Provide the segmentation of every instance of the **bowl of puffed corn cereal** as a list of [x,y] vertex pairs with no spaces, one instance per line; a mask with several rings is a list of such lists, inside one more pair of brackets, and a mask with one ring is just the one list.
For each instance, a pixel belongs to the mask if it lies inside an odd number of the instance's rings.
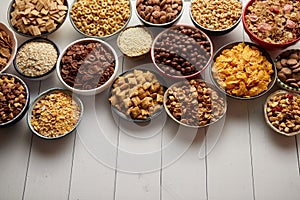
[[105,0],[101,1],[95,0],[81,0],[79,1],[75,1],[71,7],[69,14],[70,20],[75,30],[86,37],[92,37],[104,39],[110,37],[119,33],[122,29],[126,27],[131,17],[132,12],[130,0],[121,0],[117,1]]
[[83,105],[81,101],[75,94],[68,90],[60,88],[52,88],[48,90],[41,93],[32,103],[28,111],[27,120],[28,125],[30,129],[33,133],[39,137],[46,139],[57,139],[65,136],[73,132],[79,124],[83,114]]
[[292,136],[296,135],[300,133],[300,96],[299,94],[284,90],[278,90],[269,95],[269,96],[266,100],[264,106],[264,115],[266,123],[276,132],[283,135],[288,136]]
[[7,18],[10,25],[15,32],[23,36],[28,37],[39,37],[48,35],[58,30],[62,26],[66,19],[69,7],[68,0],[59,0],[37,1],[17,0],[13,0],[10,4],[8,10],[8,14]]

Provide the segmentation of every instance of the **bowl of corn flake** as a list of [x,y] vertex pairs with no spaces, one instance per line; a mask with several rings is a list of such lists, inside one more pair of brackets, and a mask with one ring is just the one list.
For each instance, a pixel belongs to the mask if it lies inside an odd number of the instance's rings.
[[253,99],[262,96],[272,88],[276,81],[277,71],[274,62],[268,53],[262,48],[254,43],[246,42],[233,42],[222,47],[216,52],[213,58],[213,62],[210,68],[210,75],[213,82],[216,86],[218,88],[229,96],[238,99]]
[[59,0],[37,1],[17,0],[13,0],[10,4],[8,10],[8,21],[13,30],[17,33],[23,36],[29,37],[44,36],[48,35],[54,32],[59,29],[66,20],[69,6],[67,0]]

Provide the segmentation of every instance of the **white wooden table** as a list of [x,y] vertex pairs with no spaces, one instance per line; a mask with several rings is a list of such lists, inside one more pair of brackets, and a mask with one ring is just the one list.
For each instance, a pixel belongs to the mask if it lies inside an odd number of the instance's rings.
[[[284,137],[275,133],[265,125],[262,109],[262,105],[267,95],[251,101],[241,101],[228,98],[228,109],[226,117],[218,123],[205,129],[196,130],[184,128],[179,126],[163,114],[149,124],[142,127],[131,123],[120,120],[112,114],[107,98],[107,91],[99,95],[82,98],[85,108],[84,117],[77,131],[70,135],[59,140],[47,141],[32,135],[27,126],[25,117],[17,124],[11,128],[0,129],[0,200],[54,200],[78,199],[83,200],[133,200],[137,199],[159,200],[205,200],[300,200],[299,152],[300,137]],[[61,51],[68,43],[83,37],[73,29],[68,18],[61,28],[53,34],[48,37],[59,45]],[[41,92],[53,87],[62,87],[54,72],[49,79],[42,81],[26,81],[30,88],[32,101]],[[250,41],[240,24],[235,30],[224,36],[212,37],[215,49],[229,42],[236,41]],[[125,58],[119,52],[121,65],[120,72],[144,64],[151,62],[149,56],[143,60],[132,60]],[[0,21],[7,23],[7,9],[10,1],[2,0],[0,10]],[[190,2],[186,1],[184,9],[184,13],[179,22],[183,24],[191,24],[188,9]],[[129,25],[141,24],[134,12]],[[19,44],[28,39],[18,35]],[[106,41],[115,46],[115,37]],[[270,52],[273,58],[280,52]],[[12,67],[7,72],[17,74]],[[300,48],[299,43],[289,48]],[[209,81],[206,69],[205,79]]]

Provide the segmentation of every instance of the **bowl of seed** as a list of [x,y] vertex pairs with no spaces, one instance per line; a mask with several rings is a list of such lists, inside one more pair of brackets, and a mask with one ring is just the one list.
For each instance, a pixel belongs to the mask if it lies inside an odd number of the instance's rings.
[[30,106],[27,117],[27,122],[30,129],[33,133],[39,137],[46,139],[57,139],[65,136],[71,133],[75,130],[79,123],[82,117],[83,113],[83,105],[81,101],[78,97],[68,90],[59,88],[52,88],[40,94],[33,102]]
[[59,50],[56,44],[50,40],[45,38],[34,38],[24,42],[18,49],[13,63],[16,70],[22,77],[27,78],[31,80],[41,80],[45,79],[50,76],[53,71],[55,71],[56,64],[59,54]]
[[0,73],[0,124],[0,128],[12,126],[22,119],[26,113],[28,109],[30,100],[30,95],[28,87],[24,81],[20,78],[15,75],[6,73]]

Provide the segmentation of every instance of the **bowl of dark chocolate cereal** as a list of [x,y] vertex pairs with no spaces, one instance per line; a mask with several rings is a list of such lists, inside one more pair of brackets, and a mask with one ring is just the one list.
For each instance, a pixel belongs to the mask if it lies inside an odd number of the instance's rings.
[[56,44],[50,40],[46,38],[34,38],[24,42],[18,49],[13,63],[16,70],[22,77],[27,78],[31,80],[41,80],[45,79],[50,76],[53,71],[55,71],[56,65],[57,60],[59,55],[59,50]]
[[173,26],[163,31],[157,35],[153,42],[151,52],[151,58],[154,64],[161,73],[168,77],[179,79],[183,79],[195,77],[201,74],[209,65],[212,59],[213,51],[213,46],[212,42],[208,36],[204,32],[193,26],[183,25],[173,25]]
[[113,81],[117,73],[119,66],[118,57],[114,49],[107,43],[99,39],[93,38],[84,38],[75,41],[68,45],[61,53],[58,59],[57,66],[56,68],[58,77],[62,84],[68,89],[78,94],[85,95],[94,95],[99,93],[103,91],[109,87]]
[[30,100],[30,95],[28,87],[24,81],[18,77],[12,74],[4,73],[0,73],[0,86],[1,84],[0,91],[0,128],[12,126],[22,119],[26,113],[28,109]]

